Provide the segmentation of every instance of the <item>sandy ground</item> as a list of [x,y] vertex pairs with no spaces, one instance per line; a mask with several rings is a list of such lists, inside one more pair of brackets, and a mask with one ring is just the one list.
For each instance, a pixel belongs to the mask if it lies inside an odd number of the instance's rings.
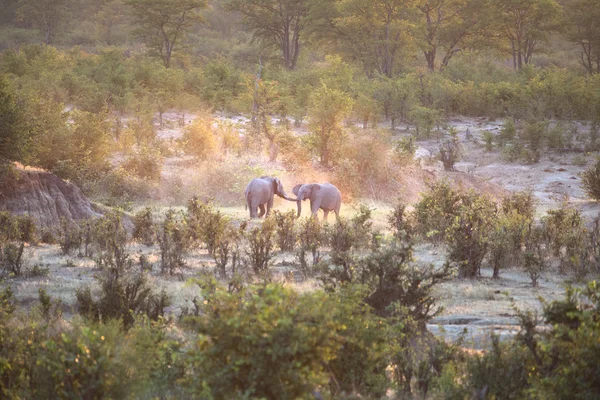
[[[600,207],[597,203],[586,200],[578,174],[594,161],[594,155],[581,153],[543,154],[539,163],[531,165],[504,162],[497,150],[486,152],[481,135],[486,130],[497,133],[503,122],[480,119],[454,118],[448,123],[457,129],[464,156],[456,166],[457,172],[443,172],[440,163],[433,158],[439,146],[439,139],[421,140],[417,142],[417,156],[422,167],[438,177],[444,177],[480,191],[484,191],[498,198],[511,191],[530,189],[538,200],[538,212],[541,216],[547,209],[557,206],[565,197],[588,217],[595,217],[600,212]],[[491,270],[482,268],[482,278],[474,280],[453,280],[439,286],[435,294],[444,310],[429,326],[430,330],[451,340],[457,339],[463,332],[474,347],[484,347],[489,332],[494,331],[502,335],[515,334],[517,321],[514,307],[541,311],[540,296],[548,301],[562,298],[567,278],[552,270],[544,273],[538,288],[533,288],[527,274],[522,271],[509,268],[502,271],[500,279],[491,279]],[[67,256],[61,254],[57,246],[43,245],[27,249],[29,267],[36,264],[49,267],[49,277],[9,280],[21,304],[28,306],[37,302],[39,288],[44,288],[51,296],[62,299],[65,316],[74,313],[75,289],[94,283],[94,261],[73,255]],[[191,307],[191,302],[200,292],[192,285],[186,284],[185,280],[203,270],[212,269],[212,262],[205,250],[197,249],[190,253],[186,268],[172,278],[159,275],[158,250],[133,244],[130,249],[134,260],[138,260],[140,254],[146,254],[155,265],[151,281],[159,289],[165,289],[174,299],[169,311],[176,315],[186,306]],[[181,204],[181,198],[188,198],[197,193],[199,167],[191,160],[179,154],[166,159],[163,175],[165,183],[152,203],[159,211],[168,205]],[[295,280],[287,281],[284,274],[293,260],[293,254],[277,255],[274,270],[276,280],[284,281],[300,290],[311,290],[318,286],[314,281]],[[444,248],[425,244],[417,246],[415,256],[418,263],[442,264],[445,257]],[[183,132],[177,123],[179,116],[174,113],[166,113],[164,127],[158,130],[159,137],[166,140],[179,139]],[[288,174],[279,164],[265,165],[263,160],[249,161],[249,168],[264,167],[280,174],[288,193],[299,178]],[[375,229],[386,229],[386,218],[391,209],[390,205],[366,201],[373,211]],[[248,213],[239,201],[238,205],[221,209],[233,219],[245,219]],[[235,124],[242,134],[247,118],[220,116],[217,119]],[[296,209],[294,203],[276,199],[274,208],[283,210]],[[316,181],[327,181],[327,174],[315,170],[312,177]],[[353,213],[352,205],[343,204],[342,214],[349,215]],[[399,126],[397,137],[406,134],[406,127]],[[186,118],[187,125],[195,118],[189,114]],[[467,141],[467,129],[474,138]],[[174,189],[181,191],[178,197],[173,194]],[[304,126],[298,133],[303,134]]]

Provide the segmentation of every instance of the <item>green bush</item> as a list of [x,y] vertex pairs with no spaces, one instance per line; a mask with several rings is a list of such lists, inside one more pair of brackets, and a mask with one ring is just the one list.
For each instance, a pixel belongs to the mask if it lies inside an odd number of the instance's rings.
[[415,226],[414,215],[406,210],[406,205],[402,203],[398,203],[389,214],[387,219],[389,227],[394,237],[399,240],[411,240],[415,232]]
[[22,242],[18,245],[14,243],[9,243],[5,245],[0,247],[0,264],[7,273],[15,276],[19,276],[21,275],[24,263],[23,255],[24,253],[24,242]]
[[593,166],[589,168],[585,171],[580,174],[583,188],[586,193],[588,197],[596,201],[600,201],[600,158],[598,158]]
[[81,228],[75,223],[66,219],[61,217],[59,227],[59,245],[61,250],[63,254],[67,255],[71,253],[74,249],[78,249],[81,245],[82,241],[82,235]]
[[[305,277],[312,277],[316,266],[318,265],[322,258],[321,250],[326,241],[325,230],[322,225],[316,218],[308,217],[301,220],[296,229],[297,229],[296,235],[298,239],[298,247],[296,251],[296,257],[298,261],[300,270]],[[306,258],[309,254],[311,255],[310,265]]]
[[[246,288],[230,294],[224,288],[210,284],[211,290],[203,290],[202,316],[185,318],[186,324],[199,334],[187,356],[191,372],[185,380],[195,398],[264,398],[291,399],[308,397],[317,388],[327,384],[329,373],[327,365],[336,354],[339,347],[339,332],[343,327],[335,320],[337,303],[322,292],[299,294],[283,287],[270,284],[260,288]],[[266,351],[253,351],[258,346]]]
[[163,163],[163,158],[158,147],[143,146],[132,153],[125,161],[122,165],[122,168],[126,171],[141,179],[152,181],[160,181]]
[[133,234],[133,239],[137,240],[147,246],[152,246],[155,241],[155,228],[153,219],[152,214],[152,210],[149,206],[134,215],[133,220],[134,227]]
[[177,270],[185,266],[186,262],[185,255],[190,246],[190,240],[185,221],[185,216],[170,208],[166,213],[163,221],[158,230],[157,236],[157,240],[159,247],[161,259],[161,273],[171,275]]
[[187,211],[185,215],[185,220],[188,230],[191,239],[206,244],[209,255],[214,255],[214,252],[229,223],[228,217],[215,208],[212,203],[200,201],[196,196],[188,201],[187,207]]
[[284,214],[276,209],[273,213],[273,218],[275,219],[277,236],[277,244],[281,251],[293,251],[297,240],[295,227],[296,215],[295,210],[290,210]]
[[247,235],[248,248],[245,250],[249,265],[253,273],[262,278],[267,280],[270,275],[269,268],[272,262],[274,255],[275,246],[276,222],[273,217],[269,217],[264,221],[260,227],[252,228]]
[[446,236],[448,248],[448,260],[458,266],[459,277],[473,278],[479,274],[482,262],[488,252],[492,233],[497,220],[495,204],[486,197],[472,192],[461,196],[460,202],[456,210],[456,217],[448,228]]
[[228,223],[222,233],[219,235],[212,255],[215,261],[217,271],[219,272],[220,276],[224,278],[227,277],[227,266],[229,262],[231,265],[231,276],[234,277],[238,272],[238,268],[241,263],[241,251],[242,241],[244,237],[246,227],[246,223],[244,221],[237,229],[232,223]]
[[426,238],[434,242],[438,243],[447,237],[447,231],[453,223],[461,200],[461,197],[447,182],[443,181],[432,184],[427,191],[421,195],[421,199],[415,206],[415,216],[417,224],[417,231]]

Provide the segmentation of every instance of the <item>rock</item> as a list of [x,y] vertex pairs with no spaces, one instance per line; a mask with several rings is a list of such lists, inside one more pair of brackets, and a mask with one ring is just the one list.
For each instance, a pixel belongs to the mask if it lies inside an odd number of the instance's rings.
[[0,188],[0,210],[7,211],[17,215],[28,214],[35,220],[39,228],[54,231],[58,229],[61,217],[75,222],[103,215],[96,211],[93,206],[77,186],[60,178],[52,173],[40,170],[17,168],[15,178],[7,178]]

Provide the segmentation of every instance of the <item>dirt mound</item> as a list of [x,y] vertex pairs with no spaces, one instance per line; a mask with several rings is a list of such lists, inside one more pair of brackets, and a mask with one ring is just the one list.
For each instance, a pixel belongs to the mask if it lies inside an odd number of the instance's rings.
[[57,230],[61,217],[71,221],[75,221],[102,216],[94,208],[78,187],[61,179],[52,173],[39,170],[18,168],[15,177],[5,180],[0,187],[0,210],[8,211],[14,214],[27,214],[34,218],[40,229]]

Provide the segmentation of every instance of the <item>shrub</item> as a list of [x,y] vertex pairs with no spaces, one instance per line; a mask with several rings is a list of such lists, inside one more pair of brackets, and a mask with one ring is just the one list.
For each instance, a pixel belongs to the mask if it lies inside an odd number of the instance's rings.
[[248,249],[246,250],[246,254],[249,258],[249,264],[253,272],[258,276],[266,279],[270,274],[269,269],[271,261],[274,256],[276,224],[275,220],[271,216],[263,222],[261,226],[251,229],[248,233]]
[[[296,235],[298,239],[299,246],[296,252],[296,256],[299,263],[299,268],[305,277],[311,277],[313,274],[315,266],[320,262],[322,258],[320,250],[325,243],[325,230],[320,222],[316,218],[308,217],[301,220],[297,227],[297,231]],[[311,256],[311,263],[309,264],[306,258],[309,253]]]
[[490,235],[496,222],[496,209],[494,203],[486,197],[472,193],[461,195],[461,199],[456,211],[456,217],[448,229],[446,237],[448,246],[448,259],[458,266],[459,276],[467,278],[473,278],[479,274],[481,264],[489,249]]
[[133,239],[137,240],[147,246],[153,246],[155,239],[155,228],[152,215],[152,210],[149,206],[134,215],[133,220],[134,227],[133,234]]
[[[231,293],[213,283],[203,293],[204,302],[201,308],[201,317],[187,317],[185,321],[198,335],[186,357],[194,374],[187,374],[186,382],[195,397],[228,398],[278,398],[283,399],[309,397],[316,388],[327,384],[329,373],[328,364],[335,355],[339,346],[338,332],[343,329],[336,320],[337,303],[322,292],[317,291],[304,294],[299,294],[277,285],[270,284],[260,288],[244,288],[239,291]],[[247,351],[257,345],[268,347],[268,351]]]
[[166,213],[163,221],[158,230],[157,236],[157,240],[159,247],[161,259],[161,273],[172,275],[178,269],[184,267],[186,263],[185,256],[190,244],[188,234],[185,223],[185,217],[170,208]]
[[224,234],[225,230],[229,223],[228,217],[215,208],[212,203],[204,202],[194,196],[188,203],[185,219],[190,236],[194,240],[198,240],[206,244],[209,255],[213,255],[217,245]]
[[515,122],[513,118],[507,118],[503,126],[500,131],[500,135],[498,136],[498,140],[500,147],[504,147],[507,143],[511,143],[516,137],[517,132]]
[[77,308],[80,314],[91,320],[105,322],[116,318],[121,321],[124,329],[129,329],[133,324],[135,314],[144,314],[153,320],[157,320],[164,315],[164,308],[169,305],[169,298],[163,290],[160,294],[153,293],[147,283],[145,275],[141,272],[135,273],[131,259],[125,248],[126,241],[126,231],[122,228],[120,216],[113,214],[102,220],[104,234],[98,242],[100,252],[96,262],[102,271],[94,277],[100,284],[100,296],[97,300],[93,297],[89,286],[76,290]]
[[243,239],[247,223],[243,222],[237,230],[229,221],[223,231],[219,236],[214,248],[213,255],[217,270],[223,278],[227,277],[227,265],[231,260],[231,272],[233,277],[237,273],[238,267],[241,261],[241,252],[240,250],[242,238]]
[[430,185],[428,191],[422,194],[421,200],[415,205],[415,214],[418,232],[430,240],[438,243],[446,237],[448,229],[453,222],[462,197],[455,190],[451,188],[447,182],[443,181]]
[[198,118],[190,125],[185,128],[182,140],[185,144],[185,151],[200,160],[205,160],[214,157],[217,151],[218,145],[217,139],[213,131],[212,124],[213,123],[212,118],[205,117],[207,118]]
[[543,143],[544,138],[547,136],[548,126],[548,121],[538,121],[536,122],[530,122],[526,123],[524,128],[520,134],[520,140],[527,144],[526,161],[533,163],[539,162],[540,153]]
[[22,242],[18,245],[14,243],[9,243],[1,247],[0,248],[0,264],[6,272],[15,276],[20,276],[22,272],[23,264],[24,242]]
[[157,147],[144,146],[139,148],[129,156],[122,165],[122,168],[137,177],[143,179],[151,181],[160,181],[163,163],[163,158],[160,151]]
[[402,203],[398,203],[393,209],[387,217],[388,225],[394,237],[400,240],[411,240],[415,231],[415,227],[414,216],[406,210],[406,205]]
[[598,158],[593,166],[582,172],[580,176],[581,178],[583,188],[587,195],[592,199],[596,201],[600,201],[600,158]]
[[483,139],[485,144],[485,148],[487,152],[491,152],[493,149],[493,143],[495,139],[495,137],[493,133],[489,131],[484,131],[482,134]]
[[82,240],[82,235],[80,227],[75,223],[66,219],[66,218],[61,217],[59,225],[59,245],[62,253],[66,255],[70,253],[72,250],[77,249],[81,246]]
[[277,244],[281,251],[293,251],[297,240],[295,227],[296,215],[295,210],[290,210],[284,214],[276,209],[273,213],[273,218],[275,219],[277,236]]

